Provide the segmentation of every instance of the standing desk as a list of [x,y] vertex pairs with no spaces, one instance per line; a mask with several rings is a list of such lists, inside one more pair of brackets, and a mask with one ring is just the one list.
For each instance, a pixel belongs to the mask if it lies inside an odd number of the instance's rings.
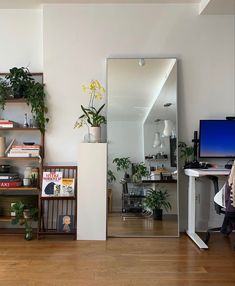
[[197,244],[200,249],[207,249],[208,247],[200,237],[196,234],[195,229],[195,218],[196,214],[195,212],[196,206],[195,189],[196,179],[197,177],[210,176],[224,176],[229,175],[230,171],[231,170],[225,169],[218,169],[214,168],[212,169],[185,169],[185,173],[188,177],[189,175],[188,196],[188,228],[186,232],[189,237]]

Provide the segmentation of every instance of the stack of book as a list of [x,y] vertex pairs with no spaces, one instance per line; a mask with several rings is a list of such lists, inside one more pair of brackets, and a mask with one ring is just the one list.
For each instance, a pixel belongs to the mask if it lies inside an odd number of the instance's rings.
[[40,145],[27,145],[21,144],[23,145],[12,145],[12,147],[8,154],[8,157],[39,157],[40,155]]
[[13,128],[14,126],[14,122],[9,120],[4,119],[0,119],[0,128]]
[[19,178],[19,174],[15,173],[0,173],[0,187],[3,188],[9,188],[20,187],[22,185],[22,181],[20,177]]

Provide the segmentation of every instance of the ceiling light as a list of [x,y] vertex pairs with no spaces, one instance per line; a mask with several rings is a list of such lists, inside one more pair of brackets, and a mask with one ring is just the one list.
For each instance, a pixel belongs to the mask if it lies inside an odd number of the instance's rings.
[[173,122],[170,120],[164,120],[164,123],[165,127],[164,125],[163,136],[166,137],[171,136],[172,134],[173,126]]
[[168,107],[172,105],[172,103],[166,103],[165,102],[164,107]]
[[155,134],[153,147],[155,148],[161,145],[161,141],[160,134],[161,133],[157,132]]
[[145,65],[145,60],[143,58],[139,59],[139,63],[138,61],[139,66],[141,66],[141,67]]

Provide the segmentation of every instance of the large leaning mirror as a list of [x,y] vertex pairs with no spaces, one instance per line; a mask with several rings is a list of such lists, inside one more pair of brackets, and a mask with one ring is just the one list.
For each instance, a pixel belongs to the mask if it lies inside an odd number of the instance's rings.
[[108,97],[107,120],[108,166],[108,237],[144,237],[167,236],[178,236],[178,181],[177,168],[178,164],[177,143],[177,64],[176,59],[153,58],[149,59],[137,58],[126,59],[112,58],[107,60],[107,91]]

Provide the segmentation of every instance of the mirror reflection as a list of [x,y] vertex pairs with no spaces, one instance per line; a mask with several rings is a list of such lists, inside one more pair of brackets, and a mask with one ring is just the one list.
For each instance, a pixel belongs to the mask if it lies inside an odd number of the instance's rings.
[[176,59],[130,59],[107,59],[107,87],[108,99],[107,122],[108,158],[108,236],[136,237],[141,236],[149,237],[154,236],[178,236],[178,223],[177,164],[178,160],[177,151],[177,66]]

